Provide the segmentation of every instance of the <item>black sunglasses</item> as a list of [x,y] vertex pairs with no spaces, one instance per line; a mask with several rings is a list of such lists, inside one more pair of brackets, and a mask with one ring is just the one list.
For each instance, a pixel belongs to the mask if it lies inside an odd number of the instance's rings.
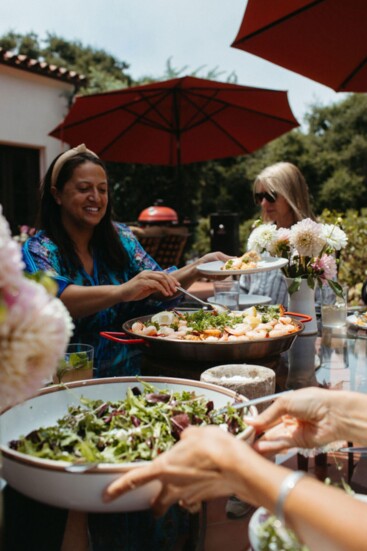
[[263,199],[265,199],[270,203],[275,203],[275,202],[277,198],[277,194],[276,192],[272,192],[271,194],[267,192],[260,192],[254,194],[255,202],[258,205],[260,205]]

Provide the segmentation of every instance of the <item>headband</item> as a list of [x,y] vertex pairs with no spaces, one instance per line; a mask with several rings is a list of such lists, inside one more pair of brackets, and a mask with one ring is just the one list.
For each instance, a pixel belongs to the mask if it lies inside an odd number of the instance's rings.
[[56,188],[56,183],[61,169],[66,162],[73,157],[81,153],[88,153],[92,155],[97,158],[99,158],[94,152],[86,148],[85,144],[81,144],[76,147],[69,150],[60,155],[54,165],[51,176],[51,188]]

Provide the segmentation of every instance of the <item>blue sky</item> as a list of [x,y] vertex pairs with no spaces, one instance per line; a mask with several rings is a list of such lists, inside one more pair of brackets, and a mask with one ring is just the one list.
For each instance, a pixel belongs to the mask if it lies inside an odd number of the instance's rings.
[[144,75],[163,76],[168,58],[177,69],[187,66],[187,72],[206,66],[198,76],[206,76],[208,70],[216,68],[224,73],[217,79],[223,80],[234,71],[237,75],[239,84],[289,91],[289,101],[296,118],[301,122],[310,105],[316,103],[328,105],[340,100],[345,96],[330,89],[252,55],[230,47],[238,31],[246,6],[246,0],[64,0],[58,3],[47,0],[16,0],[12,2],[2,2],[0,6],[0,35],[12,30],[22,33],[34,31],[43,39],[48,31],[70,40],[79,40],[82,44],[104,49],[130,65],[129,71],[134,79]]

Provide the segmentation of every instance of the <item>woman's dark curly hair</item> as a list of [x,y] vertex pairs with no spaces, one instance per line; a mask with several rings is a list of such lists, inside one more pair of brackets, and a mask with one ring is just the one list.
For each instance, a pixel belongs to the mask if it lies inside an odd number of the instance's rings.
[[[51,184],[53,168],[59,156],[58,155],[51,164],[42,183],[41,190],[41,201],[38,219],[38,227],[44,230],[49,238],[57,245],[69,265],[80,268],[82,265],[76,251],[75,244],[63,226],[61,219],[61,210],[51,192]],[[112,220],[113,215],[110,189],[108,185],[108,202],[106,212],[102,220],[95,228],[90,245],[91,251],[95,250],[109,268],[120,270],[126,265],[127,254],[120,240]],[[107,174],[105,166],[102,160],[88,152],[81,152],[67,160],[62,166],[54,184],[58,190],[62,190],[66,182],[71,179],[75,168],[86,162],[90,162],[101,167]]]

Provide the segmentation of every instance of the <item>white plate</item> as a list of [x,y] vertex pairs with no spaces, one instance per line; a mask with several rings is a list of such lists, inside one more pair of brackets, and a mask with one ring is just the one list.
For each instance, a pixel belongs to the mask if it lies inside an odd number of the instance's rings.
[[361,329],[367,330],[367,323],[359,322],[357,324],[358,316],[354,315],[351,315],[347,317],[347,323],[351,325],[356,328]]
[[[241,310],[255,305],[268,304],[272,301],[271,297],[261,295],[251,294],[247,294],[243,293],[239,295],[239,309]],[[211,303],[216,303],[214,295],[206,300]]]
[[224,261],[215,261],[202,264],[198,265],[197,268],[201,273],[208,275],[232,275],[251,274],[263,272],[281,268],[285,266],[288,262],[288,260],[283,258],[270,257],[266,257],[259,261],[257,267],[255,268],[243,270],[223,270],[220,268],[224,265]]

